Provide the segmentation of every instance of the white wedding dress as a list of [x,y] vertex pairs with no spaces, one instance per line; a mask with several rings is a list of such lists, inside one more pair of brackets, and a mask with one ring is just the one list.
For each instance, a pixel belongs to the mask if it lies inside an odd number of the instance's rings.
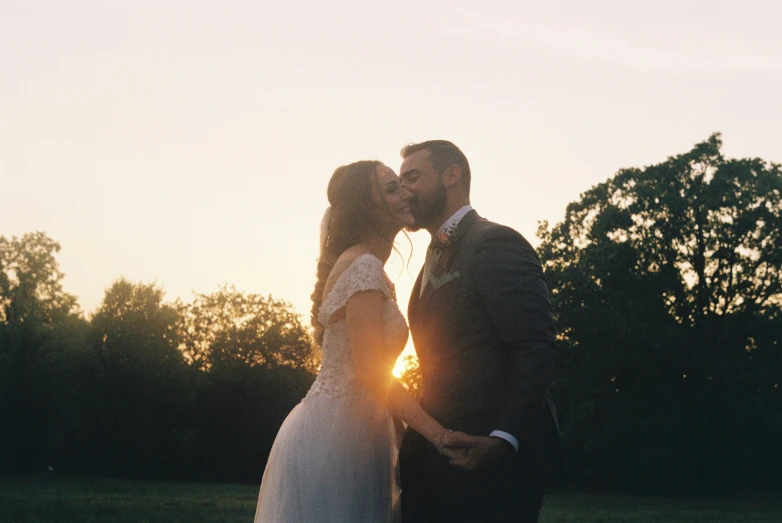
[[340,276],[319,308],[318,321],[325,326],[322,365],[318,376],[305,398],[291,411],[279,430],[265,468],[254,523],[383,523],[399,521],[400,509],[396,433],[391,413],[375,399],[359,381],[355,371],[352,352],[363,348],[350,346],[345,318],[329,324],[332,314],[342,309],[353,294],[368,290],[381,290],[387,297],[383,309],[383,333],[390,350],[401,352],[408,339],[408,326],[393,298],[392,285],[385,274],[382,261],[369,253],[355,259]]

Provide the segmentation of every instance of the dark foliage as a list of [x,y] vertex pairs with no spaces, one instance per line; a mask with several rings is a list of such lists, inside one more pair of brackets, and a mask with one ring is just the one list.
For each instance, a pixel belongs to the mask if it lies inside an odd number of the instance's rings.
[[543,241],[539,251],[545,266],[565,355],[565,366],[555,388],[566,443],[576,468],[588,471],[592,480],[604,484],[661,490],[762,485],[779,480],[782,458],[778,443],[782,438],[782,239],[782,169],[757,159],[727,160],[720,153],[720,135],[715,135],[689,152],[644,169],[624,169],[568,206],[565,220],[552,228],[543,223],[538,234]]
[[[729,160],[722,157],[718,134],[687,153],[643,169],[624,169],[568,206],[564,221],[553,227],[541,224],[539,252],[547,273],[564,359],[554,387],[564,439],[577,477],[595,486],[674,491],[778,485],[782,466],[782,198],[782,167],[756,159]],[[75,298],[64,291],[55,257],[60,246],[41,232],[0,240],[0,472],[61,472],[125,477],[259,482],[272,443],[283,419],[307,392],[319,363],[309,333],[287,303],[225,287],[212,294],[195,296],[191,303],[165,302],[161,288],[119,279],[109,288],[99,309],[87,320],[79,310]],[[419,394],[420,374],[413,360],[402,381],[415,394]]]
[[164,303],[164,292],[155,286],[120,280],[114,282],[89,322],[77,310],[75,299],[63,291],[55,256],[60,246],[40,232],[9,240],[0,237],[0,420],[0,472],[46,472],[51,467],[58,472],[141,478],[168,478],[258,482],[274,437],[284,417],[305,394],[314,378],[310,336],[287,303],[225,288],[212,295],[198,295],[192,304]]

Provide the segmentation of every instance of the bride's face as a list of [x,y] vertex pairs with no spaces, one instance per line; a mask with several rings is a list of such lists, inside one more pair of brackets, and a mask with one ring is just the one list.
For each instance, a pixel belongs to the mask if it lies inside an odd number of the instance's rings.
[[399,178],[392,169],[384,165],[380,165],[377,169],[377,180],[380,191],[381,207],[384,207],[387,212],[382,213],[383,219],[387,217],[393,222],[393,226],[399,228],[412,227],[416,221],[410,212],[409,203],[410,193],[402,187]]

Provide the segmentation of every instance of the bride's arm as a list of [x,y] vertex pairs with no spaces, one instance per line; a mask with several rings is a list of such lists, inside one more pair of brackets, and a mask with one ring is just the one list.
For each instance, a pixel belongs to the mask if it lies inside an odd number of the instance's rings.
[[449,432],[421,408],[418,403],[397,380],[392,373],[398,354],[387,346],[384,339],[382,310],[386,297],[381,291],[365,291],[354,294],[348,301],[346,307],[348,338],[351,345],[357,375],[368,390],[392,412],[438,448],[447,441]]

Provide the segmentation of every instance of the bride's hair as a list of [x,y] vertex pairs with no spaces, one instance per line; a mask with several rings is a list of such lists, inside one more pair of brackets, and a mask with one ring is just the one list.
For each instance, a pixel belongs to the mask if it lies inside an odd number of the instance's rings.
[[339,167],[335,170],[328,184],[327,195],[331,210],[326,218],[327,222],[324,228],[325,235],[322,239],[322,247],[317,266],[317,279],[312,296],[311,323],[314,329],[315,342],[319,345],[322,343],[324,328],[318,321],[318,314],[326,281],[338,257],[348,248],[359,243],[374,231],[381,230],[377,208],[372,199],[373,186],[378,188],[377,169],[382,163],[378,161],[360,161]]

